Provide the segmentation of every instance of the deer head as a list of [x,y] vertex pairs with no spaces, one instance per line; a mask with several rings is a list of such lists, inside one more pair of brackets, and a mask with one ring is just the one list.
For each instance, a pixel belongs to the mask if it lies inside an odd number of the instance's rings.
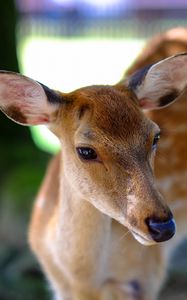
[[158,126],[147,118],[143,113],[143,109],[158,109],[170,104],[185,88],[187,81],[187,54],[181,54],[169,58],[142,70],[114,86],[95,86],[85,87],[70,93],[62,93],[52,90],[33,80],[19,74],[4,71],[0,71],[0,108],[9,118],[23,125],[29,125],[46,124],[58,137],[62,144],[62,155],[63,165],[60,176],[67,178],[75,197],[86,200],[93,204],[98,210],[121,223],[129,229],[137,240],[143,244],[148,245],[167,240],[171,238],[175,231],[175,224],[171,213],[157,189],[154,182],[153,165],[157,143],[160,137],[160,130]]

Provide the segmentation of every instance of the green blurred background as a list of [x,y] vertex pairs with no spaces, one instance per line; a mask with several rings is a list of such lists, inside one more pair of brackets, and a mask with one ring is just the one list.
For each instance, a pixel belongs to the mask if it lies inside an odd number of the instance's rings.
[[[166,0],[159,0],[155,2],[143,0],[44,0],[38,1],[34,0],[8,0],[0,2],[0,69],[18,71],[56,89],[67,92],[79,87],[91,84],[112,84],[117,82],[122,76],[125,70],[133,61],[148,38],[154,34],[176,26],[187,26],[187,4],[185,0],[172,1]],[[40,300],[50,299],[50,293],[45,280],[35,259],[28,248],[27,239],[27,230],[32,204],[44,174],[46,165],[52,153],[57,152],[59,147],[58,142],[43,126],[35,127],[31,129],[14,124],[1,113],[0,118],[0,271],[0,300]],[[187,261],[185,257],[187,250],[185,241],[173,255],[168,280],[160,296],[160,300],[187,300]]]

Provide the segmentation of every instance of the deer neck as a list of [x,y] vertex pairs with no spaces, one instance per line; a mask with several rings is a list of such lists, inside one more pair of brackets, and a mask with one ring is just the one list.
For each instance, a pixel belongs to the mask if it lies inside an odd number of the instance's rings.
[[[90,241],[94,242],[95,241],[101,240],[101,244],[104,243],[103,236],[108,234],[110,230],[111,218],[106,215],[102,213],[90,203],[87,199],[83,199],[79,194],[75,192],[64,175],[61,181],[60,196],[59,206],[57,219],[59,224],[58,223],[60,229],[63,233],[63,241],[67,234],[68,241],[73,240],[79,239],[77,242],[89,243],[86,245],[85,243],[85,247],[90,245]],[[77,237],[76,233],[79,234]]]
[[[95,274],[97,280],[102,277],[107,259],[106,254],[110,239],[111,225],[111,218],[97,210],[87,199],[82,199],[80,195],[74,191],[66,176],[62,173],[60,188],[60,197],[57,210],[56,211],[56,228],[55,232],[57,248],[58,248],[59,261],[63,261],[63,263],[67,264],[68,270],[75,267],[81,270],[92,270],[92,275]],[[99,272],[101,276],[97,276]],[[89,276],[87,273],[85,277]]]

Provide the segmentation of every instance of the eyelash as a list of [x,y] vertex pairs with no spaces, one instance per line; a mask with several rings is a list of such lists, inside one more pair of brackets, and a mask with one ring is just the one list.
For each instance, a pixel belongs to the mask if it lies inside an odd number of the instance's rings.
[[153,140],[152,146],[152,150],[155,150],[157,147],[158,142],[160,139],[160,132],[156,134]]

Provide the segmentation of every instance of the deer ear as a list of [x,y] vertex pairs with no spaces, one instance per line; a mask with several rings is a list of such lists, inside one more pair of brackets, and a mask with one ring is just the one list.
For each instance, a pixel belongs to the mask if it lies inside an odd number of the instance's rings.
[[183,92],[187,85],[187,53],[182,53],[163,60],[155,64],[148,66],[134,74],[128,79],[128,84],[129,88],[133,90],[137,97],[140,103],[140,106],[144,109],[154,109],[166,106],[175,100]]
[[62,97],[56,92],[50,89],[34,80],[17,73],[14,73],[6,71],[0,71],[0,109],[10,118],[14,121],[20,124],[25,125],[32,125],[45,124],[49,123],[53,120],[55,113],[60,105],[62,101]]

